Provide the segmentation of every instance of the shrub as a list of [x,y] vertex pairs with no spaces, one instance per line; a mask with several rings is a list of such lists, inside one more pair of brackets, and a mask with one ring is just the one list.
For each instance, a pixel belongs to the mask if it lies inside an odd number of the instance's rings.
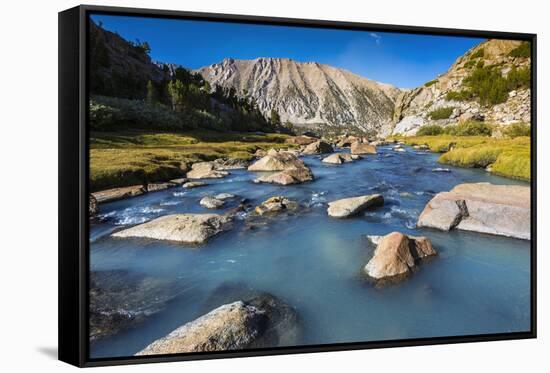
[[476,60],[470,60],[468,61],[464,64],[464,67],[468,69],[469,69],[473,67],[475,64],[476,66]]
[[461,101],[465,101],[470,99],[474,96],[473,95],[470,91],[466,90],[463,90],[459,91],[452,91],[447,93],[446,98],[448,100]]
[[452,125],[444,127],[444,133],[449,135],[456,136],[491,136],[492,132],[492,128],[484,122],[474,121],[469,121],[464,123],[456,125]]
[[437,83],[439,81],[436,79],[434,80],[429,81],[424,84],[425,87],[429,87]]
[[530,42],[524,42],[511,51],[508,55],[511,57],[520,57],[527,58],[531,56],[531,47]]
[[472,60],[473,59],[477,58],[484,57],[485,53],[484,48],[481,48],[471,55]]
[[468,167],[472,168],[477,167],[484,168],[494,163],[503,149],[487,145],[479,146],[465,148],[456,148],[447,152],[439,158],[439,162],[464,167]]
[[452,107],[443,107],[434,110],[428,113],[429,118],[433,119],[434,120],[444,119],[448,119],[452,113],[454,108]]
[[443,134],[443,127],[439,125],[427,125],[420,127],[416,134],[418,136],[435,136]]
[[526,67],[518,69],[513,67],[506,76],[507,86],[508,91],[510,91],[521,88],[526,88],[530,87],[531,71],[529,67]]
[[485,105],[492,105],[504,102],[508,96],[508,85],[506,80],[494,66],[486,66],[488,67],[476,68],[470,76],[464,79],[464,83],[468,87],[470,92],[479,99],[480,104]]
[[530,137],[531,133],[531,127],[529,124],[523,123],[516,123],[505,126],[502,130],[503,135],[507,137],[513,138],[525,136]]

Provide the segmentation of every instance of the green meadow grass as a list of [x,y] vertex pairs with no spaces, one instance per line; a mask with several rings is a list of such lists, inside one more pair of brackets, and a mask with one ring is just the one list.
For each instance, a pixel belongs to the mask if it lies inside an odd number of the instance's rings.
[[219,158],[231,158],[252,159],[255,151],[259,149],[267,150],[271,148],[288,148],[294,146],[285,143],[288,135],[268,133],[224,133],[212,131],[201,131],[197,130],[185,132],[155,132],[131,131],[111,133],[107,132],[92,132],[90,136],[90,189],[94,191],[117,187],[140,184],[145,182],[164,181],[182,176],[180,166],[184,163],[213,160]]
[[470,168],[489,168],[490,172],[498,175],[527,181],[531,179],[530,168],[530,137],[522,137],[499,139],[483,136],[459,136],[442,135],[438,136],[401,137],[400,139],[409,145],[418,145],[425,144],[434,152],[443,153],[437,161],[441,163]]

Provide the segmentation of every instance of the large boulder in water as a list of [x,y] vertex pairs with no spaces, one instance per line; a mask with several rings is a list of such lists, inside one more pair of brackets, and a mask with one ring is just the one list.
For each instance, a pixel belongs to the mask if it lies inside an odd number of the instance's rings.
[[225,230],[231,218],[227,215],[209,214],[174,214],[160,217],[145,223],[114,233],[113,237],[138,237],[172,241],[188,244],[201,244],[207,241],[211,237]]
[[327,211],[329,216],[337,218],[344,218],[352,216],[357,214],[366,209],[370,207],[379,206],[385,202],[381,194],[374,194],[372,195],[367,195],[361,196],[342,199],[330,202]]
[[288,170],[295,169],[307,168],[303,161],[302,161],[295,155],[291,153],[287,152],[278,152],[274,151],[276,152],[271,152],[254,163],[248,167],[248,171],[254,171],[267,172]]
[[187,173],[186,177],[190,179],[199,179],[218,178],[222,178],[230,174],[226,171],[216,169],[218,165],[214,162],[199,162],[193,164],[191,170]]
[[425,207],[418,220],[417,227],[426,227],[444,230],[457,229],[525,239],[530,239],[531,209],[530,190],[529,186],[511,185],[496,185],[488,183],[472,183],[470,184],[460,184],[456,186],[449,192],[438,193]]
[[323,164],[324,163],[333,164],[340,164],[354,161],[354,159],[351,154],[345,153],[335,153],[322,159]]
[[167,302],[171,300],[176,293],[171,283],[161,279],[126,270],[93,270],[90,272],[89,309],[90,341],[93,342],[105,337],[111,336],[123,330],[131,328],[144,321],[150,316],[164,309]]
[[351,144],[351,153],[354,154],[360,155],[367,154],[376,154],[377,152],[376,146],[365,143],[355,142]]
[[377,280],[400,277],[407,274],[415,267],[417,262],[422,259],[430,256],[437,255],[429,239],[425,237],[418,237],[408,236],[398,232],[393,232],[376,240],[377,246],[373,258],[368,262],[364,269],[367,275]]
[[288,185],[297,184],[313,180],[314,178],[313,174],[309,168],[304,166],[304,167],[295,169],[291,169],[278,172],[273,174],[261,176],[255,180],[258,182],[279,184],[282,185]]
[[295,333],[298,320],[296,312],[292,308],[267,293],[247,301],[238,300],[218,307],[195,320],[187,323],[160,339],[157,340],[135,355],[168,354],[190,352],[203,352],[237,350],[252,348],[262,348],[293,345],[297,342]]
[[320,140],[306,146],[302,152],[304,154],[308,154],[310,155],[317,154],[332,153],[334,150],[332,146],[328,143],[324,141]]
[[200,200],[199,204],[204,207],[210,209],[217,209],[221,207],[225,204],[224,200],[216,198],[216,197],[209,196],[205,196]]

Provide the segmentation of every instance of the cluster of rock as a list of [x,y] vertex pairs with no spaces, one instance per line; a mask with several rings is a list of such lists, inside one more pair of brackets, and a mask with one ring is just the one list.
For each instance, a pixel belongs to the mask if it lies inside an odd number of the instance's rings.
[[312,181],[314,178],[313,174],[303,161],[299,159],[296,155],[290,152],[282,151],[278,151],[271,149],[267,155],[258,160],[248,167],[248,171],[261,172],[271,172],[270,174],[261,176],[255,180],[258,182],[269,183],[274,183],[282,185],[288,185]]
[[531,225],[530,194],[530,187],[515,185],[495,185],[488,183],[457,184],[450,192],[443,192],[436,195],[425,207],[418,220],[417,227],[428,227],[447,231],[453,229],[465,230],[530,240]]

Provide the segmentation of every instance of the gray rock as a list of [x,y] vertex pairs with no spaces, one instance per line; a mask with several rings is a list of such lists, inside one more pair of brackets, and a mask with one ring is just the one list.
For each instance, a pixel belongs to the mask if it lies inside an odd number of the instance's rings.
[[377,239],[377,246],[374,255],[364,268],[366,274],[371,277],[377,280],[393,278],[400,278],[405,275],[409,274],[419,260],[430,256],[437,255],[429,239],[425,237],[419,237],[407,236],[399,232],[393,232],[385,236]]
[[169,182],[177,185],[182,185],[188,181],[188,179],[186,178],[178,178],[176,179],[169,180],[171,181]]
[[385,202],[381,194],[374,194],[372,195],[367,195],[355,197],[347,198],[331,202],[328,204],[329,206],[327,210],[329,216],[337,218],[343,218],[350,217],[359,213],[370,207],[379,206]]
[[195,320],[185,324],[162,338],[158,339],[136,354],[141,355],[173,354],[177,353],[238,350],[244,349],[251,345],[259,335],[262,325],[266,323],[266,316],[262,311],[241,301],[237,301],[219,307]]
[[213,198],[224,201],[224,200],[231,199],[237,197],[233,194],[227,193],[221,193],[217,195]]
[[458,229],[525,239],[530,239],[530,187],[515,185],[495,185],[488,183],[459,184],[449,192],[443,192],[438,194],[428,203],[419,217],[417,225],[421,227],[437,228],[443,230]]
[[132,197],[141,195],[147,192],[147,191],[143,185],[136,185],[134,186],[123,187],[110,189],[92,193],[98,204],[111,202]]
[[163,183],[151,183],[147,184],[147,192],[153,192],[165,190],[176,186],[177,184],[170,182],[165,182]]
[[274,154],[270,154],[263,157],[248,167],[248,171],[258,171],[262,172],[281,171],[285,170],[306,168],[304,162],[300,160],[297,156],[291,153],[285,152],[277,152]]
[[298,203],[287,198],[283,196],[276,196],[268,199],[256,207],[254,211],[259,215],[278,213],[282,211],[290,211],[295,210],[299,207]]
[[245,159],[233,158],[230,158],[226,159],[218,159],[214,161],[216,170],[227,170],[246,169],[249,165],[250,163],[251,162]]
[[367,143],[363,143],[355,142],[351,144],[351,153],[354,154],[358,155],[369,154],[376,154],[377,152],[376,146]]
[[303,168],[291,169],[278,172],[273,174],[261,176],[255,180],[256,182],[271,183],[283,185],[288,185],[297,184],[313,180],[314,176],[310,169],[304,166]]
[[302,153],[311,155],[314,154],[318,154],[331,153],[334,151],[331,145],[324,141],[320,140],[306,146]]
[[122,238],[131,237],[151,238],[152,239],[173,241],[188,244],[201,244],[205,242],[213,236],[227,229],[227,224],[231,220],[228,216],[213,214],[174,214],[160,217],[145,223],[126,229],[114,233],[113,236]]
[[[295,310],[270,294],[262,293],[249,300],[239,300],[219,306],[205,315],[180,327],[161,339],[155,341],[135,355],[166,354],[192,352],[239,350],[250,348],[262,348],[295,345],[299,342],[300,331],[298,315]],[[224,292],[222,297],[226,297],[227,292]]]
[[347,162],[351,162],[354,160],[350,154],[344,153],[336,153],[322,159],[322,162],[332,164],[341,164]]
[[187,172],[187,178],[192,179],[199,179],[218,178],[222,178],[228,175],[229,172],[216,169],[216,162],[199,162],[192,165],[191,171]]
[[92,217],[96,216],[98,213],[99,212],[98,205],[96,198],[91,194],[89,196],[89,216]]
[[190,182],[185,182],[182,186],[185,188],[189,189],[203,186],[208,185],[204,182],[196,181],[192,182],[194,181]]
[[224,201],[211,196],[205,196],[199,201],[200,205],[206,208],[211,209],[217,209],[223,206],[225,202]]

